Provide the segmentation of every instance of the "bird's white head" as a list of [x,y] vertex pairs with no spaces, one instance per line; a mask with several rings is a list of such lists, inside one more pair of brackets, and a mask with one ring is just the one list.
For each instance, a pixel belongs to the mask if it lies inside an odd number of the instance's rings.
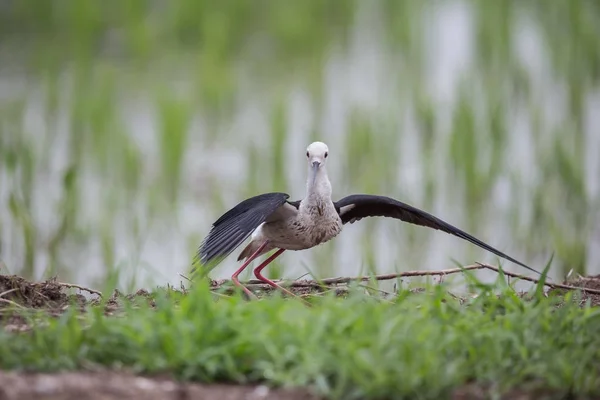
[[312,142],[307,149],[306,153],[310,174],[309,172],[308,188],[309,192],[314,190],[316,181],[318,176],[322,176],[321,185],[316,185],[319,186],[324,185],[328,187],[327,191],[331,190],[326,174],[325,167],[328,154],[328,148],[326,144],[322,142]]
[[314,142],[309,145],[307,149],[306,154],[310,167],[319,167],[325,165],[328,154],[328,148],[326,144],[322,142]]

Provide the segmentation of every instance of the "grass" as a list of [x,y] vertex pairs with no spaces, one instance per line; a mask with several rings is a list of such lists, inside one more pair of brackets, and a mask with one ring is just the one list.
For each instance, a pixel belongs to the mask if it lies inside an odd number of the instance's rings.
[[105,316],[102,306],[91,307],[87,313],[80,314],[75,307],[58,318],[35,317],[38,326],[26,334],[10,334],[0,329],[0,368],[34,371],[74,370],[93,365],[110,368],[129,368],[144,374],[169,373],[182,380],[205,382],[264,382],[270,385],[310,387],[328,398],[343,399],[411,398],[428,399],[447,398],[454,390],[469,384],[480,385],[496,395],[517,388],[529,391],[544,389],[557,396],[597,394],[600,386],[600,336],[600,309],[578,304],[572,292],[565,297],[546,296],[533,290],[527,300],[505,284],[485,285],[475,282],[477,296],[466,297],[464,305],[449,295],[445,285],[432,286],[422,293],[400,292],[394,301],[385,301],[354,291],[345,299],[328,296],[312,299],[314,306],[309,309],[299,302],[274,297],[248,303],[237,296],[215,298],[205,285],[199,285],[185,295],[161,288],[152,293],[156,308],[149,307],[147,301],[125,302],[121,316]]

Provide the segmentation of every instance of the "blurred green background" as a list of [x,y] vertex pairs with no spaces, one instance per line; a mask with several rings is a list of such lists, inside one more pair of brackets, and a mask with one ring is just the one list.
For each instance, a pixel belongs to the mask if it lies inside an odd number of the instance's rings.
[[[2,0],[0,10],[0,270],[36,279],[53,275],[85,284],[98,284],[118,271],[121,286],[177,284],[189,268],[193,255],[215,219],[244,198],[268,191],[289,191],[293,200],[304,196],[305,148],[313,140],[323,140],[330,146],[329,170],[336,199],[355,192],[385,194],[425,209],[540,270],[554,251],[553,277],[561,277],[572,269],[580,273],[600,273],[600,2],[592,0],[512,1],[172,0]],[[285,253],[267,275],[295,278],[309,272],[317,277],[426,268],[437,269],[480,261],[497,262],[497,258],[455,237],[391,220],[373,219],[349,226],[336,240],[309,251]],[[233,255],[211,274],[213,278],[228,276],[237,265]]]

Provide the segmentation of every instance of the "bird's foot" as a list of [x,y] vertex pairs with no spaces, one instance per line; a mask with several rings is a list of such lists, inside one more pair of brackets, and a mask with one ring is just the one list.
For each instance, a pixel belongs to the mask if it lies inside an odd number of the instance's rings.
[[250,290],[240,283],[236,276],[231,278],[234,284],[242,290],[244,294],[244,298],[247,300],[255,300],[259,298],[252,292]]

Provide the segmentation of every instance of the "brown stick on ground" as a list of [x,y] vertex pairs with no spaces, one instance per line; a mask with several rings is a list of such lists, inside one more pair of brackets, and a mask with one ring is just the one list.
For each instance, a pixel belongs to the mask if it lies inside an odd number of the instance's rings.
[[[276,282],[280,283],[284,283],[285,286],[296,288],[324,288],[330,285],[346,284],[352,282],[357,282],[375,280],[381,281],[386,280],[390,280],[405,277],[430,276],[441,276],[460,273],[466,271],[488,269],[500,274],[500,268],[488,264],[480,263],[463,267],[439,270],[430,270],[408,271],[398,273],[370,276],[329,278],[319,281],[311,280],[307,280],[287,282],[280,280]],[[544,282],[544,286],[569,290],[580,290],[589,294],[596,294],[600,295],[600,290],[580,287],[556,283]],[[540,282],[540,279],[533,278],[520,274],[502,270],[504,275],[536,283]],[[252,289],[258,289],[269,290],[268,285],[263,285],[259,280],[251,280],[243,284]],[[230,283],[229,279],[216,282],[212,289],[217,289]]]
[[74,288],[94,294],[99,295],[97,296],[102,297],[102,293],[96,290],[84,287],[79,285],[67,283],[59,282],[57,282],[57,284],[63,287],[70,288]]

